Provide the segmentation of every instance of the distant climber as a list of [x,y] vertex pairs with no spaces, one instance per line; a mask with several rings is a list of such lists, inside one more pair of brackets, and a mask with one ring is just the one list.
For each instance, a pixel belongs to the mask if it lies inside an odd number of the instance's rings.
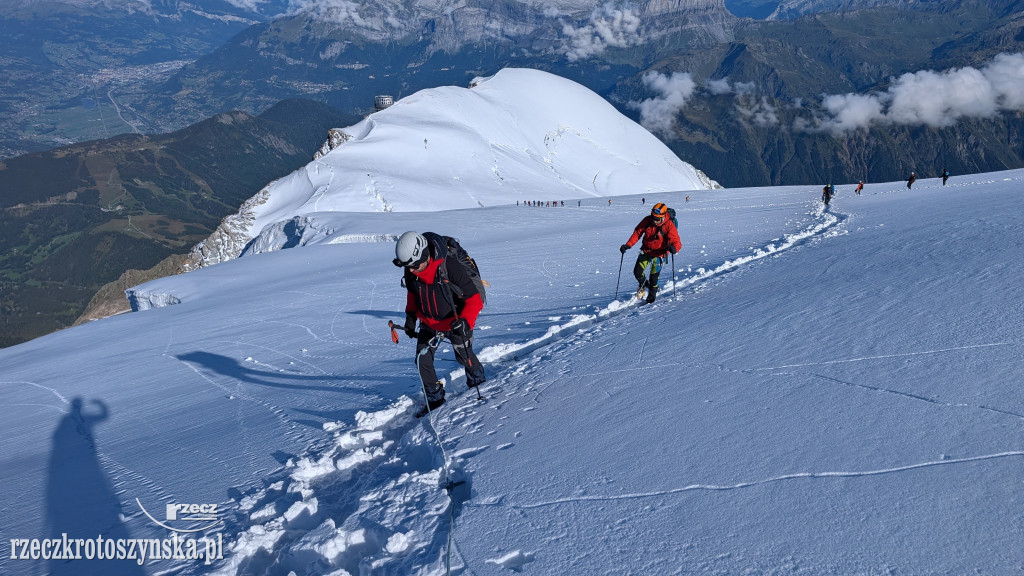
[[834,185],[831,183],[823,187],[822,196],[822,201],[827,207],[835,194],[835,190]]

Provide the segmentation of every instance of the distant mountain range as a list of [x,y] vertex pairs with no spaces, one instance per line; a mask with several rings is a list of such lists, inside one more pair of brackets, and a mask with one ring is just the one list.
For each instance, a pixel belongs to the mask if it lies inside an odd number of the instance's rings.
[[[521,2],[492,0],[455,5],[381,0],[368,3],[317,3],[296,14],[248,28],[210,54],[183,67],[161,87],[132,104],[146,116],[170,124],[177,118],[229,108],[257,111],[282,98],[307,93],[340,109],[369,112],[375,94],[388,93],[400,98],[426,87],[451,84],[465,86],[472,77],[510,66],[542,69],[578,81],[612,101],[625,113],[641,120],[644,100],[675,115],[659,134],[679,156],[727,186],[897,179],[914,169],[971,172],[1024,166],[1018,135],[1023,127],[1019,108],[981,117],[954,118],[949,125],[886,122],[841,132],[814,128],[827,111],[825,97],[884,93],[903,74],[986,66],[999,53],[1024,53],[1024,4],[1018,0],[856,1],[733,2],[736,11],[772,8],[769,21],[736,17],[721,0],[657,1],[618,5],[564,0],[539,7]],[[666,78],[686,74],[693,84],[687,93],[667,96],[651,86],[650,76]]]
[[[125,135],[22,156],[0,162],[0,346],[12,345],[73,324],[102,285],[115,281],[128,270],[147,270],[169,256],[184,254],[216,228],[222,219],[270,181],[306,164],[334,126],[353,124],[361,119],[309,100],[291,100],[280,103],[257,117],[241,112],[224,113],[177,132],[160,136]],[[117,294],[123,310],[128,308],[122,294]]]
[[421,89],[445,85],[465,86],[471,78],[507,67],[538,68],[578,81],[607,98],[629,116],[642,120],[641,103],[668,104],[644,77],[688,74],[694,86],[667,110],[675,116],[659,134],[676,153],[727,186],[894,179],[919,166],[965,172],[1024,166],[1016,135],[1022,128],[1019,108],[944,125],[884,123],[841,132],[805,128],[826,113],[825,97],[884,93],[903,74],[983,66],[999,53],[1024,53],[1024,3],[1018,0],[654,0],[632,3],[560,0],[540,4],[518,0],[436,1],[427,0],[212,2],[200,9],[179,0],[152,3],[144,12],[135,2],[45,1],[0,9],[0,27],[15,39],[0,49],[0,65],[12,80],[0,100],[0,155],[119,132],[159,133],[174,130],[228,109],[257,114],[284,98],[308,97],[352,113],[369,113],[376,93],[403,97]]

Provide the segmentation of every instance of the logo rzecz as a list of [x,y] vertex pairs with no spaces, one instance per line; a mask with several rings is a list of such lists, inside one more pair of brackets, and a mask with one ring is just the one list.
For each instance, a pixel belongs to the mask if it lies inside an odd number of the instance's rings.
[[[166,504],[165,522],[158,520],[144,508],[140,501],[136,498],[140,508],[153,522],[169,530],[185,533],[192,533],[207,530],[219,522],[217,504]],[[170,523],[178,523],[181,527],[176,527]],[[195,528],[197,522],[204,525]]]

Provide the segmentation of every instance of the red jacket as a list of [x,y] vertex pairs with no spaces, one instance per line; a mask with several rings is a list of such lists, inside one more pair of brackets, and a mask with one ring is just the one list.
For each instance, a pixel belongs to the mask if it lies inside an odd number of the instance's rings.
[[[436,331],[445,332],[450,330],[456,317],[455,312],[468,323],[471,329],[475,328],[476,320],[483,307],[483,301],[475,286],[462,266],[456,262],[449,262],[446,266],[449,282],[456,285],[463,294],[463,299],[456,296],[449,288],[447,293],[437,280],[439,267],[444,260],[432,258],[422,272],[416,273],[406,270],[407,301],[406,312],[415,314],[423,324]],[[454,312],[448,300],[450,296],[455,306]]]
[[625,244],[631,248],[643,236],[641,251],[659,257],[668,253],[671,245],[677,253],[681,248],[681,242],[676,228],[670,218],[666,217],[659,226],[653,216],[646,216],[637,226],[632,235]]

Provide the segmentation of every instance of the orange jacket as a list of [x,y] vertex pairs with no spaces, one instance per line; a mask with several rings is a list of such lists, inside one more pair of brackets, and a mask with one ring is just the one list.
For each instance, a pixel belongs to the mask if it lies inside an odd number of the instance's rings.
[[668,253],[671,245],[677,253],[681,248],[681,242],[676,228],[670,218],[666,217],[661,224],[657,224],[653,216],[647,216],[638,224],[626,245],[632,248],[643,235],[643,241],[641,245],[641,252],[660,257]]

